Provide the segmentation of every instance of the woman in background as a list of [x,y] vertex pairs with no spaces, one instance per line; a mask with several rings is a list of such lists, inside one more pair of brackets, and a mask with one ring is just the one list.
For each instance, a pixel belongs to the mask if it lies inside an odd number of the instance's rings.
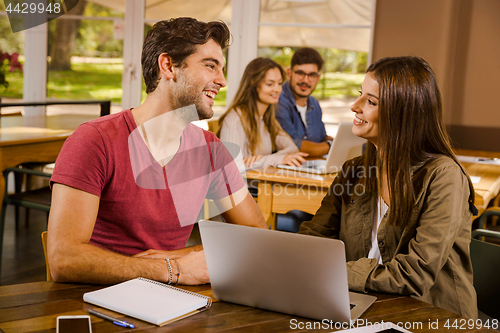
[[469,177],[453,153],[443,124],[441,97],[434,73],[426,61],[418,57],[383,58],[369,67],[361,88],[360,95],[350,109],[355,113],[353,132],[369,141],[366,153],[345,163],[313,219],[302,224],[299,233],[340,239],[345,243],[349,289],[360,292],[371,291],[415,296],[421,300],[468,318],[477,318],[476,294],[472,281],[473,276],[469,248],[471,237],[471,213],[478,213],[474,206],[474,189]]
[[226,112],[219,119],[219,131],[218,135],[223,142],[230,142],[238,145],[241,149],[244,162],[247,168],[258,168],[281,164],[286,164],[299,167],[305,160],[304,158],[307,154],[299,152],[293,141],[281,128],[275,117],[275,106],[279,100],[279,96],[282,90],[282,84],[285,79],[285,73],[279,64],[270,59],[259,57],[250,62],[246,67],[237,92],[233,101]]

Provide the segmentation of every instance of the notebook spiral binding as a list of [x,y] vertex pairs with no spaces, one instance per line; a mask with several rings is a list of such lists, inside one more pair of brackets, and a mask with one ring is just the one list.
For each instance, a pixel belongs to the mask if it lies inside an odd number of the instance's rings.
[[203,298],[207,299],[207,304],[204,309],[208,309],[212,304],[212,298],[208,296],[200,295],[200,294],[189,291],[169,285],[156,281],[147,279],[145,278],[139,277],[138,279],[143,281],[157,285],[168,288],[184,293],[201,298]]

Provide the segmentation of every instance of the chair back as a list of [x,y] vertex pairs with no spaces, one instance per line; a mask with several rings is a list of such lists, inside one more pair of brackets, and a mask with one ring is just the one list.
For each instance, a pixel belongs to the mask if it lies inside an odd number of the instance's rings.
[[208,125],[208,131],[213,132],[211,133],[217,134],[218,129],[219,131],[219,126],[218,119],[212,119],[207,121]]
[[[473,282],[477,294],[478,310],[493,318],[500,318],[500,269],[500,246],[475,239],[471,239],[470,249],[473,268]],[[487,236],[500,238],[500,233],[487,230],[488,233],[478,232],[474,232],[475,237]]]
[[47,231],[43,231],[41,235],[43,248],[44,252],[45,259],[46,265],[46,273],[47,281],[53,281],[53,279],[50,272],[50,268],[48,263],[47,250]]

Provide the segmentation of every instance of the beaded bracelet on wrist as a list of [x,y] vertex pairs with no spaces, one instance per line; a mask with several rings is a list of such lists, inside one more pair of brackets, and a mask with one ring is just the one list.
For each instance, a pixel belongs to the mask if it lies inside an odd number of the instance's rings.
[[176,264],[177,268],[177,280],[175,284],[176,286],[179,282],[180,278],[180,267],[176,259],[173,259]]

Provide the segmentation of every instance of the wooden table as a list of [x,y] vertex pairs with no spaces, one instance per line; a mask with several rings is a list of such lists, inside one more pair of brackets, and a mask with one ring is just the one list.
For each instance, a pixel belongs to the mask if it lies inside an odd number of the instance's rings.
[[[0,287],[0,329],[4,332],[54,332],[56,325],[56,317],[60,315],[85,315],[89,309],[95,308],[103,312],[130,322],[136,326],[135,330],[119,327],[98,317],[91,316],[93,332],[129,332],[133,331],[150,332],[219,332],[223,331],[240,332],[307,332],[320,331],[327,332],[336,331],[335,326],[314,330],[306,327],[313,328],[314,322],[318,326],[321,322],[269,311],[214,300],[212,307],[206,311],[163,327],[157,327],[142,321],[111,312],[83,302],[83,294],[104,287],[92,285],[68,284],[49,282],[36,282]],[[447,320],[450,325],[455,321],[465,320],[457,315],[409,297],[381,294],[372,294],[379,298],[361,317],[364,323],[369,322],[373,324],[390,321],[396,324],[413,326],[409,331],[420,332],[442,332]],[[182,288],[212,297],[210,285],[183,287]],[[495,330],[467,328],[458,332],[486,332]],[[429,329],[429,321],[439,324],[440,329]],[[306,329],[297,329],[302,326]]]
[[[30,117],[12,116],[1,117],[0,138],[0,171],[16,166],[22,163],[33,162],[54,162],[58,155],[66,138],[72,133],[77,126],[86,121],[96,118],[96,116],[86,115],[55,115],[53,116],[34,116]],[[2,203],[5,189],[5,179],[0,175],[0,201]]]
[[[319,175],[279,168],[267,167],[269,168],[247,171],[246,176],[252,186],[258,187],[258,205],[266,221],[271,228],[275,230],[276,222],[276,213],[284,214],[291,210],[301,210],[311,214],[315,214],[334,179],[337,174]],[[500,166],[469,163],[463,163],[470,176],[481,177],[480,181],[474,185],[476,195],[475,204],[481,214],[486,208],[491,200],[499,195],[500,189]],[[457,153],[464,155],[490,157],[495,157],[482,152],[461,150]]]
[[276,226],[276,213],[284,214],[291,210],[297,209],[314,215],[320,205],[322,200],[327,193],[328,189],[335,178],[337,174],[319,175],[298,171],[269,167],[268,168],[249,171],[245,174],[249,182],[249,186],[258,187],[258,199],[257,203],[268,225],[274,230]]
[[[500,206],[500,179],[498,176],[500,168],[499,166],[491,165],[490,166],[477,164],[473,165],[470,163],[463,163],[466,168],[475,175],[481,177],[481,180],[479,184],[475,184],[476,192],[480,194],[480,197],[475,200],[479,205],[480,213],[486,209],[489,202],[493,200],[493,206]],[[456,154],[460,155],[481,157],[492,158],[500,158],[500,152],[475,151],[471,150],[455,149]],[[482,203],[477,200],[483,200]]]

